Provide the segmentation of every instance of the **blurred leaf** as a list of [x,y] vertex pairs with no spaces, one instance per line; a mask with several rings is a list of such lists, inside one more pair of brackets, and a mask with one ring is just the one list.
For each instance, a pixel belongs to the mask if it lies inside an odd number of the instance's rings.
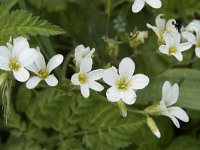
[[181,136],[177,138],[176,138],[168,148],[165,149],[168,150],[184,150],[182,149],[191,150],[199,150],[200,146],[199,140],[196,139],[192,137],[188,136]]
[[1,2],[0,7],[0,18],[1,18],[6,15],[9,14],[10,9],[16,4],[18,0],[8,0]]

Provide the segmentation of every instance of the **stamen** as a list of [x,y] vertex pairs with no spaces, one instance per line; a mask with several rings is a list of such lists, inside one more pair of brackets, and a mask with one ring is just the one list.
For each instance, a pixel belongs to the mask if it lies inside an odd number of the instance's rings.
[[48,77],[49,73],[50,72],[46,69],[43,69],[38,72],[38,77],[42,79],[44,79]]
[[88,81],[88,77],[86,73],[79,73],[78,78],[80,83],[83,84],[87,83]]
[[9,67],[12,72],[13,71],[18,71],[20,67],[20,62],[15,58],[11,59],[10,58]]

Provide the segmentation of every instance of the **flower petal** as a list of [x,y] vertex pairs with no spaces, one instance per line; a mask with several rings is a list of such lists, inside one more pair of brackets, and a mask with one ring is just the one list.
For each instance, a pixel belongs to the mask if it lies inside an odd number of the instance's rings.
[[102,85],[95,81],[91,81],[89,84],[89,88],[93,89],[94,91],[98,91],[99,92],[103,90],[104,88]]
[[84,98],[88,98],[90,94],[89,87],[87,84],[82,84],[80,87],[81,91],[81,95],[82,94]]
[[88,73],[90,78],[93,80],[98,80],[102,78],[104,70],[102,69],[96,69],[98,70],[94,70]]
[[80,72],[87,72],[91,71],[92,67],[92,62],[93,64],[92,58],[88,57],[84,58],[81,62],[80,67]]
[[103,79],[105,83],[111,86],[115,85],[116,81],[120,78],[118,74],[117,73],[117,69],[114,67],[110,67],[112,68],[107,68],[109,69],[104,70],[103,75]]
[[8,59],[11,57],[11,51],[5,46],[0,46],[0,56]]
[[127,77],[125,78],[130,79],[132,76],[135,70],[135,63],[131,60],[133,59],[131,59],[127,57],[123,59],[122,60],[119,65],[119,73],[121,77]]
[[78,73],[74,73],[76,74],[72,75],[71,80],[72,84],[76,85],[80,85],[80,83],[78,77]]
[[159,50],[161,53],[169,55],[168,47],[165,45],[161,45],[159,48]]
[[48,85],[51,86],[55,86],[59,83],[58,82],[57,78],[53,75],[49,75],[45,80]]
[[174,107],[176,106],[172,107],[169,107],[168,110],[170,114],[183,121],[184,122],[189,122],[189,118],[187,114],[182,108],[178,107]]
[[9,65],[9,60],[7,58],[0,56],[0,69],[7,71],[11,70],[10,69],[8,63]]
[[185,42],[187,43],[182,43],[178,45],[178,50],[181,52],[188,50],[192,47],[192,44],[189,42]]
[[165,30],[160,30],[160,28],[153,26],[149,24],[147,24],[147,27],[153,30],[159,39],[161,40],[162,38],[161,33]]
[[172,94],[172,90],[170,89],[172,89],[171,84],[169,81],[165,81],[164,85],[163,83],[162,92],[162,101],[166,102],[164,103],[166,104],[170,103],[169,100]]
[[195,50],[196,56],[200,58],[200,47],[196,47]]
[[120,95],[122,99],[126,104],[131,105],[135,103],[136,99],[136,97],[137,97],[135,92],[132,90],[130,89],[124,92],[120,92]]
[[44,57],[42,54],[43,53],[37,52],[37,56],[35,62],[34,63],[36,64],[38,72],[39,71],[43,69],[46,69],[46,65]]
[[135,0],[134,4],[132,6],[132,11],[135,13],[139,13],[137,12],[141,11],[145,4],[145,1],[143,0]]
[[38,73],[40,70],[39,71],[35,63],[33,63],[25,67],[27,69],[30,71],[31,71],[36,74],[38,74]]
[[171,34],[167,33],[164,33],[164,38],[165,42],[168,47],[173,46],[174,46],[174,40]]
[[32,77],[27,81],[26,86],[28,89],[33,89],[38,85],[41,80],[38,76],[34,76]]
[[156,26],[162,31],[166,30],[165,29],[166,23],[165,19],[160,18],[164,16],[163,14],[159,14],[156,18]]
[[18,71],[13,71],[13,72],[15,79],[21,82],[23,82],[27,81],[30,75],[29,73],[25,68],[21,67]]
[[145,0],[147,4],[156,9],[160,8],[162,5],[161,1],[159,0]]
[[120,100],[121,99],[120,94],[114,86],[112,87],[111,87],[107,90],[106,94],[107,98],[110,102],[116,102]]
[[172,19],[171,19],[167,21],[166,26],[166,32],[172,34],[179,34],[177,29],[175,25],[176,24],[176,20]]
[[194,34],[190,32],[183,32],[182,35],[187,41],[193,44],[196,44],[197,42],[196,38]]
[[179,88],[178,84],[174,84],[171,89],[171,96],[168,102],[168,105],[166,106],[170,106],[176,103],[178,99],[179,95]]
[[138,75],[134,75],[131,80],[132,84],[132,88],[135,90],[142,89],[146,87],[149,83],[149,79],[146,75],[140,74],[136,74]]
[[21,62],[21,66],[24,67],[25,67],[33,63],[35,60],[37,56],[37,54],[36,50],[31,48],[32,49],[26,49],[22,51],[21,52],[19,56],[19,61]]
[[57,67],[62,63],[64,58],[63,57],[61,54],[56,54],[58,55],[53,56],[49,61],[47,65],[47,68],[49,72],[50,72]]
[[173,122],[177,128],[180,128],[180,124],[178,120],[173,116],[169,115],[168,117],[170,117],[170,118]]
[[183,60],[183,56],[181,52],[175,52],[177,53],[172,53],[172,55],[174,55],[178,61],[182,61]]
[[30,48],[29,45],[29,44],[26,38],[22,37],[19,37],[13,40],[13,45],[12,56],[16,58],[18,58],[22,51],[26,50]]

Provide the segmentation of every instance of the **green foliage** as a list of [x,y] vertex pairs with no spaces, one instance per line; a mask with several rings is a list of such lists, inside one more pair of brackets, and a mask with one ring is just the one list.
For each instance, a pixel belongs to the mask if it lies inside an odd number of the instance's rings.
[[4,16],[8,14],[11,8],[16,4],[18,0],[6,0],[8,1],[3,1],[0,6],[0,19]]
[[45,20],[40,20],[39,17],[33,16],[32,15],[32,14],[24,10],[15,10],[17,11],[13,11],[9,14],[5,16],[1,19],[0,28],[0,38],[2,43],[4,43],[7,41],[8,41],[9,36],[13,37],[22,36],[29,37],[29,35],[34,36],[39,35],[43,35],[47,36],[52,35],[63,34],[64,32],[62,29],[55,25],[53,25]]
[[[117,66],[122,57],[131,57],[134,61],[136,65],[136,73],[144,73],[150,77],[150,84],[143,90],[137,91],[137,100],[135,105],[128,107],[128,116],[124,118],[120,116],[119,111],[116,105],[109,103],[105,96],[105,91],[100,94],[92,92],[89,98],[85,99],[80,95],[80,91],[71,86],[71,83],[64,80],[59,80],[60,86],[53,88],[45,86],[41,83],[38,88],[31,90],[26,89],[23,83],[14,83],[12,89],[11,115],[10,115],[7,127],[1,114],[0,117],[0,149],[5,150],[180,150],[184,149],[198,150],[200,137],[200,119],[199,115],[200,109],[199,97],[200,81],[200,61],[194,57],[194,48],[184,53],[184,62],[177,62],[173,57],[157,54],[158,48],[157,38],[151,30],[149,36],[145,43],[135,48],[130,47],[129,42],[129,36],[130,32],[138,30],[147,30],[146,23],[154,24],[156,15],[163,12],[167,19],[172,18],[178,19],[179,23],[179,27],[187,24],[194,19],[199,19],[199,0],[162,0],[163,4],[161,9],[153,9],[147,5],[140,13],[134,15],[131,11],[131,6],[134,1],[124,0],[26,0],[5,0],[0,6],[0,43],[4,44],[8,41],[9,37],[25,36],[31,39],[31,46],[40,46],[42,53],[48,58],[57,53],[63,54],[66,58],[63,64],[63,74],[60,68],[56,71],[56,76],[60,76],[70,78],[74,71],[70,68],[73,59],[71,56],[75,47],[80,44],[96,48],[93,68],[105,68],[111,65]],[[145,116],[133,112],[134,109],[142,109],[161,100],[162,86],[166,79],[173,83],[177,82],[180,87],[180,96],[177,105],[183,107],[188,112],[191,122],[182,124],[180,129],[176,129],[170,119],[166,117],[156,117],[152,116],[161,132],[161,139],[156,138],[147,127]],[[107,42],[111,42],[115,41],[119,46],[119,55],[113,59],[107,55],[105,39],[105,35],[109,36]],[[36,35],[42,35],[46,36],[63,34],[66,30],[66,34],[55,38],[41,37]],[[124,32],[119,32],[119,28],[123,28]],[[0,107],[3,101],[0,98]],[[14,5],[17,10],[12,9]],[[45,19],[44,21],[37,16]],[[57,26],[61,26],[64,30]]]

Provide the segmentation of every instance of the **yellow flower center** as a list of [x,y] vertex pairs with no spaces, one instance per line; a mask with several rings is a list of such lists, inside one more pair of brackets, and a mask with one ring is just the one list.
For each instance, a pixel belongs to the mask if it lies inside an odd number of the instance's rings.
[[127,80],[126,78],[122,78],[120,79],[116,82],[116,86],[119,91],[124,91],[128,90],[128,89],[130,85],[130,84]]
[[43,69],[38,72],[38,77],[42,79],[45,79],[47,76],[48,78],[49,72],[47,69]]
[[9,67],[11,71],[18,71],[20,67],[20,63],[17,59],[13,58],[14,59],[11,59],[9,63]]
[[88,77],[86,73],[79,73],[78,78],[80,83],[83,84],[87,83],[88,81]]
[[177,50],[178,49],[174,46],[173,46],[169,48],[169,54],[175,53]]

